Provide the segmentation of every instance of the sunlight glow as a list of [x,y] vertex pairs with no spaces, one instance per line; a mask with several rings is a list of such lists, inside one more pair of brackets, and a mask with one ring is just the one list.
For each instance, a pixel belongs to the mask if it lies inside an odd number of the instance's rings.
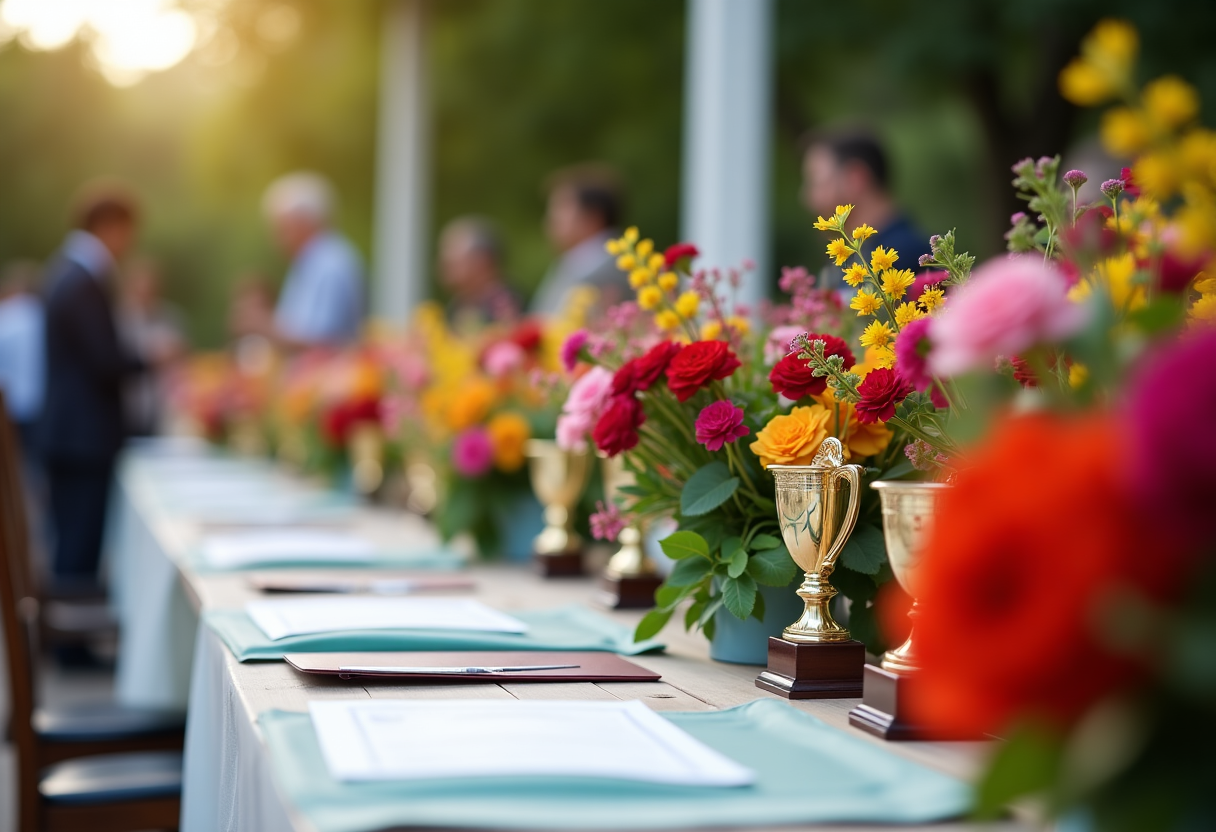
[[113,84],[123,86],[135,83],[150,73],[170,68],[186,57],[194,47],[199,37],[197,22],[173,0],[4,0],[0,6],[0,42],[16,36],[29,49],[50,50],[62,47],[78,36],[87,42],[102,74]]

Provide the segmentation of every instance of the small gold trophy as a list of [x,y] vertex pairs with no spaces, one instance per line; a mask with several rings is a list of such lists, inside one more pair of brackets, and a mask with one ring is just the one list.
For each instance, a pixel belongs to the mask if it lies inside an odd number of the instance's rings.
[[755,680],[758,687],[790,699],[855,697],[861,694],[865,654],[864,645],[850,638],[850,632],[835,621],[828,605],[837,592],[829,580],[838,557],[854,527],[859,510],[861,466],[843,463],[843,449],[838,439],[827,437],[809,466],[768,465],[775,478],[778,519],[784,541],[795,563],[804,570],[805,578],[796,593],[804,600],[804,610],[798,620],[784,629],[782,638],[770,637],[768,668]]
[[[945,483],[881,481],[871,484],[880,494],[886,550],[893,573],[902,588],[915,598],[917,587],[917,573],[925,542],[934,527],[939,499],[951,486]],[[864,678],[863,703],[849,713],[849,722],[857,728],[890,740],[967,739],[931,733],[908,718],[906,703],[910,687],[914,685],[919,668],[914,643],[914,630],[901,646],[885,653],[880,667],[866,666]],[[915,625],[917,606],[914,599],[909,615]]]
[[357,494],[366,497],[372,497],[384,482],[384,460],[385,442],[383,428],[378,421],[365,420],[358,422],[352,426],[348,441],[352,483]]
[[530,479],[535,494],[544,507],[545,529],[534,539],[533,548],[536,566],[544,577],[580,576],[583,572],[582,555],[582,542],[573,527],[573,510],[583,492],[590,470],[591,458],[588,453],[561,450],[554,441],[531,439],[526,445],[525,452],[529,460]]
[[[663,581],[656,566],[643,549],[641,531],[637,523],[631,522],[618,535],[619,548],[610,558],[602,575],[600,600],[607,606],[614,609],[648,608],[654,605],[654,592]],[[622,454],[611,458],[601,452],[600,457],[604,483],[605,502],[610,501],[619,489],[635,484],[635,477],[625,468]]]

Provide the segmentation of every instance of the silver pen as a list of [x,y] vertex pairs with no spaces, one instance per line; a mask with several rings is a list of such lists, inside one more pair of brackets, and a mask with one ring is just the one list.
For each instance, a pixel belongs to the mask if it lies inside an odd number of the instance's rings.
[[372,673],[408,675],[413,674],[440,674],[463,675],[564,669],[579,668],[578,664],[560,664],[556,665],[537,665],[490,667],[486,666],[456,667],[439,667],[365,666],[341,666],[337,669],[339,673]]

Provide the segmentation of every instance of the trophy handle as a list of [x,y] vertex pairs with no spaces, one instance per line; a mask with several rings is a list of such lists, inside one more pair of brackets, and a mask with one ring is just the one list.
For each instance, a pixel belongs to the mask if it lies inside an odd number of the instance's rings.
[[850,464],[831,469],[827,475],[829,488],[828,492],[830,503],[828,517],[835,516],[836,494],[835,486],[838,480],[845,479],[849,485],[849,493],[848,504],[840,526],[837,530],[828,552],[821,562],[827,566],[827,570],[832,570],[841,550],[851,534],[859,515],[860,501],[860,481],[863,470],[860,465]]

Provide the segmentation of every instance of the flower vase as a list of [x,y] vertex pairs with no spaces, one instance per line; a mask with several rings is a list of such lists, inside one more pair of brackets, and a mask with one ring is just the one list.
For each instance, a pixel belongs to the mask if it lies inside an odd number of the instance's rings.
[[758,592],[764,599],[766,612],[763,622],[751,617],[742,621],[723,607],[716,612],[714,618],[714,635],[710,643],[710,655],[713,660],[734,664],[765,665],[768,660],[768,637],[780,637],[783,629],[789,622],[797,618],[803,609],[803,601],[795,592],[802,579],[800,574],[797,579],[787,587],[758,586]]
[[506,496],[493,506],[494,521],[498,528],[502,554],[508,562],[527,563],[533,558],[533,541],[545,527],[544,508],[530,490]]

